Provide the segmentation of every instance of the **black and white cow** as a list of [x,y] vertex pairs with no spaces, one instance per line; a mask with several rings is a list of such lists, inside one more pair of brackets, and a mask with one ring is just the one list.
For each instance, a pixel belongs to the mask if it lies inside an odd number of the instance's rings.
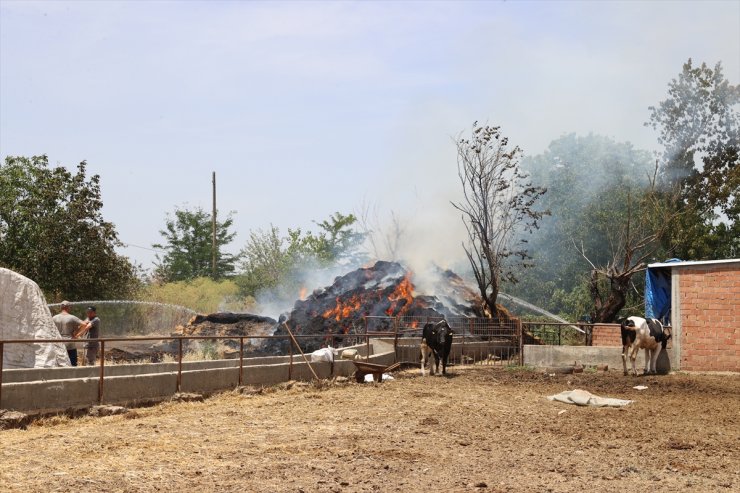
[[[439,372],[439,364],[441,359],[442,365],[442,374],[446,376],[446,369],[452,344],[453,331],[445,320],[437,323],[438,324],[426,323],[423,329],[422,338],[420,349],[421,353],[421,366],[422,376],[425,376],[425,371],[428,361],[431,375]],[[432,354],[434,357],[434,364],[432,364],[431,359]]]
[[627,362],[628,356],[631,361],[633,375],[637,376],[636,365],[636,358],[640,349],[645,349],[645,374],[656,374],[656,363],[661,350],[666,348],[667,343],[671,336],[671,329],[663,326],[658,320],[631,316],[621,322],[621,336],[623,349],[622,354],[624,375],[628,375]]

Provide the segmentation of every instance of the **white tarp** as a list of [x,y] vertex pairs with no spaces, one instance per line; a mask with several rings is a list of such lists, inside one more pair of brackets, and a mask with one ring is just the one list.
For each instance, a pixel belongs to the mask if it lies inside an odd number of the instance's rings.
[[565,391],[555,395],[547,397],[549,401],[555,401],[582,406],[605,407],[623,407],[633,402],[634,401],[611,398],[599,397],[587,391],[579,389],[569,391]]
[[[62,339],[53,321],[43,293],[35,282],[9,269],[0,268],[0,339]],[[44,367],[71,366],[64,344],[4,344],[3,368],[21,368]]]

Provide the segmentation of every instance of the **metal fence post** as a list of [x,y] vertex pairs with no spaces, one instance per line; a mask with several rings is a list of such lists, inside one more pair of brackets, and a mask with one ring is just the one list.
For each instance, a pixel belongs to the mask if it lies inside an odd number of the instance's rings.
[[523,340],[524,339],[523,334],[523,324],[521,320],[517,320],[516,325],[517,323],[517,331],[519,355],[519,366],[524,366],[523,347],[524,347]]
[[238,386],[242,387],[243,379],[243,370],[244,348],[244,337],[240,337],[240,360],[239,367]]
[[399,325],[398,318],[400,317],[396,317],[395,319],[394,317],[394,363],[399,361],[398,360],[398,333]]
[[103,401],[104,391],[104,381],[105,359],[105,342],[104,340],[100,342],[101,353],[99,378],[98,393],[98,403],[102,405]]
[[182,346],[182,340],[181,336],[178,340],[178,369],[176,387],[176,391],[179,393],[181,390],[182,368],[182,359],[183,355]]
[[288,371],[288,380],[292,380],[293,362],[293,345],[289,340],[290,359]]
[[369,361],[370,355],[370,340],[369,335],[368,320],[369,319],[365,318],[365,327],[366,347],[366,353],[367,351],[366,357],[366,361]]
[[0,341],[0,409],[2,409],[2,380],[3,369],[4,347],[4,343]]

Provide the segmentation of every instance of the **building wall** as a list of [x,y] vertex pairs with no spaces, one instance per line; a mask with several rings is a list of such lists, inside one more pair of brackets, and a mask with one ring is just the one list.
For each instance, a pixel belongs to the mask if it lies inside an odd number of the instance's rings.
[[621,333],[620,326],[615,324],[607,324],[603,325],[597,325],[593,327],[592,338],[592,346],[601,347],[610,347],[617,346],[621,347]]
[[673,292],[674,320],[680,340],[680,369],[692,371],[740,371],[740,265],[736,263],[678,267],[673,269],[672,276],[676,279]]

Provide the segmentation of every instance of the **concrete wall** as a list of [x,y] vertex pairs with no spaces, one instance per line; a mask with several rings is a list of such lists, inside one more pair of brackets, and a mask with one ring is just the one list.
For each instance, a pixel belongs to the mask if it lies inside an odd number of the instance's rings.
[[[83,367],[79,368],[60,368],[7,370],[3,371],[2,399],[0,408],[32,412],[49,412],[89,406],[98,403],[99,367]],[[177,376],[177,363],[162,363],[158,364],[133,364],[105,366],[104,403],[129,405],[165,399],[176,392]],[[239,360],[217,360],[215,361],[183,362],[181,392],[209,393],[237,387],[239,375]],[[242,376],[244,385],[272,385],[292,379],[307,381],[312,379],[311,370],[299,355],[294,355],[292,366],[289,356],[277,357],[245,358]],[[356,369],[351,361],[338,360],[333,365],[327,362],[311,363],[320,378],[352,375]],[[389,365],[395,361],[394,345],[385,341],[372,341],[370,362]],[[366,354],[366,345],[355,347],[362,354]]]
[[[615,347],[573,346],[554,346],[524,345],[524,364],[528,366],[543,367],[568,366],[577,361],[585,366],[595,366],[601,364],[608,364],[610,369],[622,369],[621,346]],[[645,351],[641,350],[637,358],[637,367],[639,372],[646,366],[644,357]],[[669,362],[675,361],[675,350],[669,347],[667,351]]]
[[712,371],[740,371],[740,263],[728,263],[688,266],[679,266],[672,268],[672,320],[679,353],[680,369],[685,370]]

